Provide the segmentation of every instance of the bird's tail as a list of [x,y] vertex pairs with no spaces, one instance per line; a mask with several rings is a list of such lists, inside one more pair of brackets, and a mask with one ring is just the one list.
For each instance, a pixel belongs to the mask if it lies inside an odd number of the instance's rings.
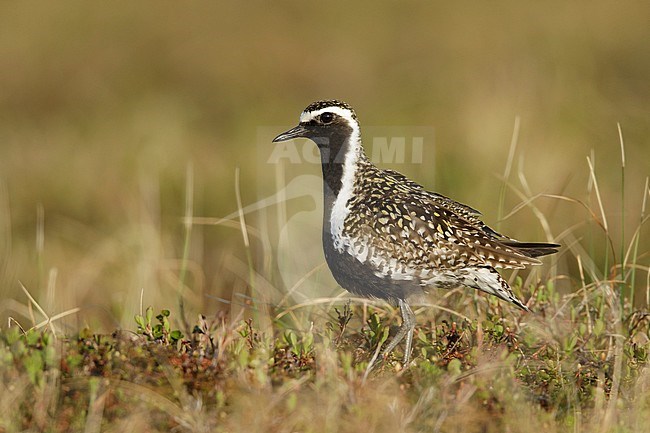
[[530,311],[528,307],[520,300],[516,296],[509,285],[493,267],[473,267],[464,270],[464,275],[461,274],[461,283],[467,286],[498,297],[513,304],[526,311]]
[[561,245],[554,243],[521,242],[517,241],[506,241],[501,243],[505,245],[515,248],[522,253],[530,257],[537,257],[556,253]]

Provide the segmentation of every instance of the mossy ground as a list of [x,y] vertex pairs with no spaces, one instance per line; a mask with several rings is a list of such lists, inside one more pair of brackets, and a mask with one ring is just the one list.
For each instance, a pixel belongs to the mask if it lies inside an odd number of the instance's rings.
[[333,310],[324,325],[301,331],[279,322],[262,331],[253,319],[232,322],[224,315],[208,318],[201,316],[186,335],[172,328],[168,310],[154,317],[153,309],[136,318],[137,331],[120,330],[110,335],[98,335],[87,329],[72,337],[55,336],[50,330],[21,331],[16,325],[0,335],[0,356],[2,380],[0,431],[287,431],[456,431],[479,432],[518,431],[643,431],[644,421],[650,410],[650,378],[647,372],[649,314],[610,301],[607,289],[590,295],[591,302],[570,302],[554,293],[551,285],[538,286],[532,307],[536,313],[523,314],[483,297],[476,297],[483,314],[472,320],[460,320],[453,314],[426,309],[419,315],[412,364],[405,369],[398,349],[364,379],[366,366],[378,344],[388,338],[395,311],[389,307],[344,304]]

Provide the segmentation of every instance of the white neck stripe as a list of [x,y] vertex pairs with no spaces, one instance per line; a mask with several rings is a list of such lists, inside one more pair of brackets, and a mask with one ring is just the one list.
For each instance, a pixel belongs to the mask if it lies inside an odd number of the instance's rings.
[[357,167],[357,163],[363,151],[362,148],[359,124],[351,111],[340,107],[327,107],[311,112],[303,112],[300,117],[300,123],[308,122],[325,112],[330,112],[338,115],[345,119],[352,130],[352,132],[346,144],[346,151],[343,163],[343,167],[341,181],[341,187],[333,204],[330,216],[330,233],[332,237],[334,248],[339,251],[349,250],[351,247],[351,242],[343,232],[345,220],[350,212],[348,205],[349,200],[352,198]]

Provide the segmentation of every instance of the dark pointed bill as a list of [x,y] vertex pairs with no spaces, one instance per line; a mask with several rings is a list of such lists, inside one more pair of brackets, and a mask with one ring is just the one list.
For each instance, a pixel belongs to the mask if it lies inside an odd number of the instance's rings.
[[305,127],[299,124],[299,125],[279,135],[272,140],[272,142],[278,142],[290,140],[295,138],[299,138],[304,137],[307,131]]

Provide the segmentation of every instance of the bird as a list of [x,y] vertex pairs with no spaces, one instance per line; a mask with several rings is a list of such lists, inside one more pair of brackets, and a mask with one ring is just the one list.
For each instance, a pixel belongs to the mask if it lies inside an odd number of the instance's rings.
[[[423,186],[394,170],[382,169],[373,164],[363,150],[359,119],[351,106],[339,100],[322,100],[311,103],[300,113],[299,124],[274,138],[274,143],[300,138],[312,140],[319,149],[322,168],[324,208],[322,230],[322,242],[326,262],[336,282],[347,291],[363,297],[383,299],[399,307],[403,323],[382,352],[384,359],[405,339],[403,366],[409,365],[416,318],[409,304],[410,300],[427,292],[431,288],[449,289],[459,287],[473,288],[495,296],[529,312],[528,306],[516,297],[509,285],[496,269],[519,269],[542,263],[537,257],[555,253],[561,245],[554,243],[520,242],[497,232],[482,222],[480,211],[438,193],[427,191]],[[369,362],[369,370],[377,356]]]

